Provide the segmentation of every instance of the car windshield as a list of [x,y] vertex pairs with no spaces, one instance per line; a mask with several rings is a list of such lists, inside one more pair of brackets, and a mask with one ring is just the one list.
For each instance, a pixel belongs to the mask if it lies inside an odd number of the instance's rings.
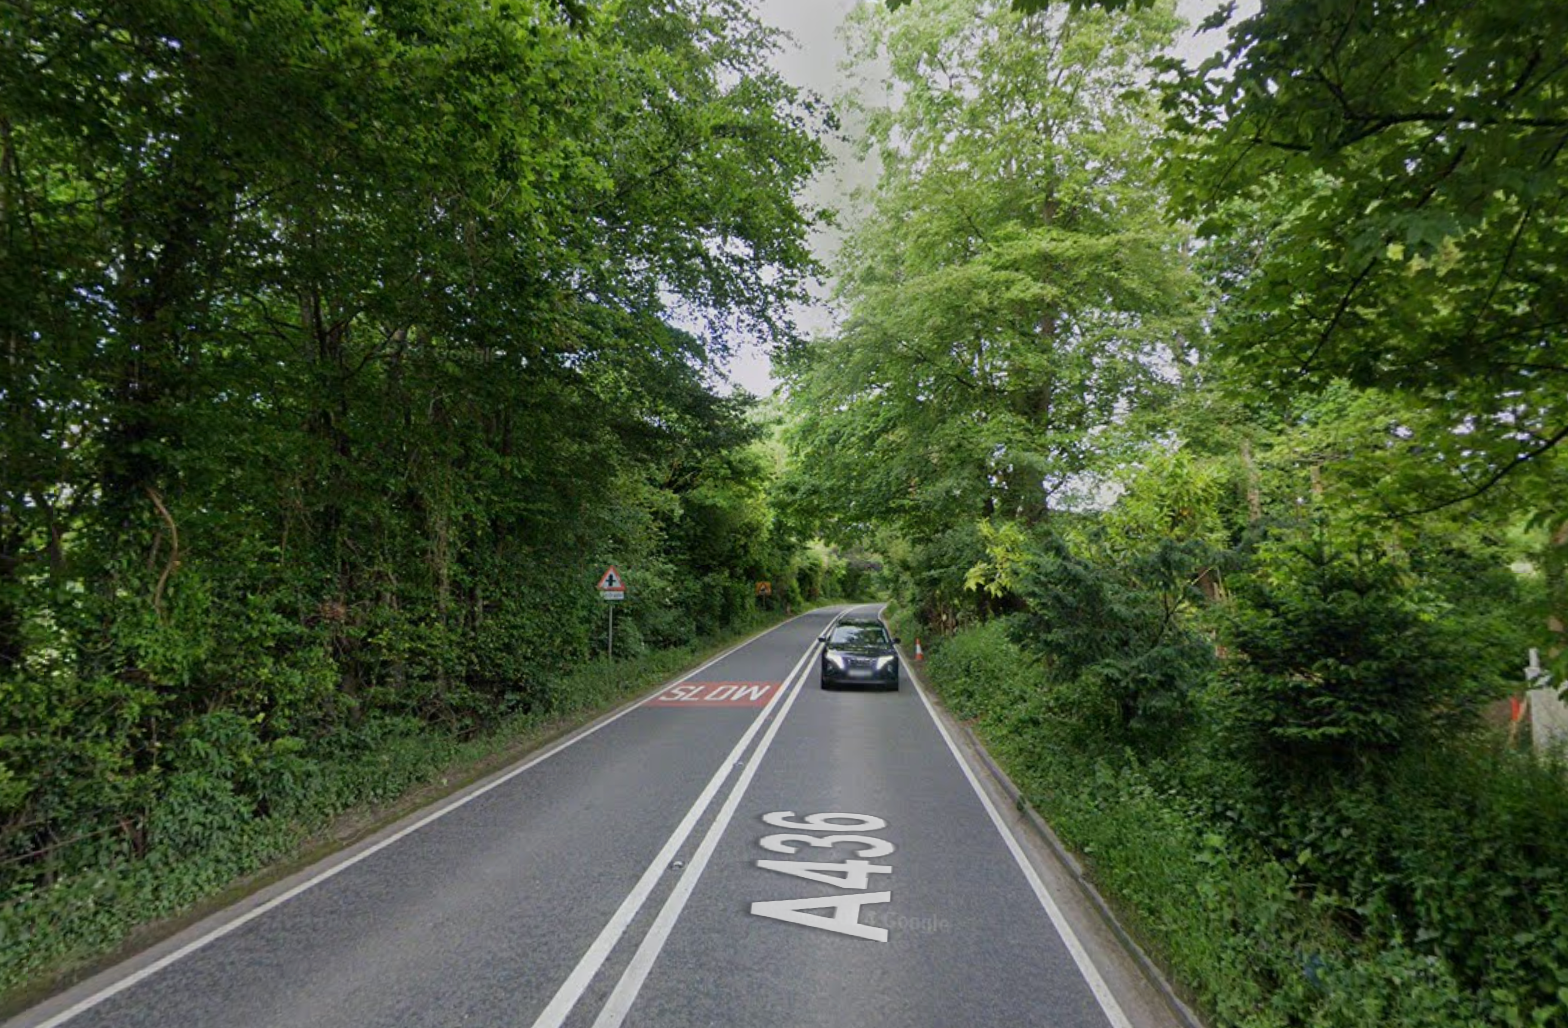
[[864,647],[886,645],[886,638],[884,630],[878,626],[844,625],[836,628],[830,639],[830,646]]

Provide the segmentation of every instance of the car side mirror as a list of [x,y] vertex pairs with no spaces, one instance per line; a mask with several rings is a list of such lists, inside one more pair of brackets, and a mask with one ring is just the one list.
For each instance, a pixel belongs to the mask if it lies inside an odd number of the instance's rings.
[[894,637],[893,642],[896,644],[901,644],[902,640],[901,637]]
[[824,643],[828,642],[828,636],[824,634],[818,637],[817,642]]

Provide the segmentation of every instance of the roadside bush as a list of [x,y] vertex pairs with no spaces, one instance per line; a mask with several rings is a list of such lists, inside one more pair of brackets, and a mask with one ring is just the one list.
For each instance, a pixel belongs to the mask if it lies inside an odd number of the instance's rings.
[[1531,647],[1543,645],[1548,614],[1544,575],[1519,573],[1509,566],[1515,554],[1494,539],[1459,540],[1446,544],[1441,537],[1408,552],[1412,570],[1446,602],[1445,620],[1452,624],[1457,635],[1468,643],[1473,658],[1469,672],[1476,677],[1478,687],[1488,695],[1500,697],[1517,688],[1521,668]]
[[635,607],[627,606],[633,615],[645,642],[651,649],[662,649],[687,645],[698,633],[696,621],[687,608],[671,603],[665,604],[643,603],[638,599],[634,599]]
[[1317,533],[1304,539],[1286,539],[1260,547],[1258,569],[1232,583],[1234,601],[1220,618],[1222,638],[1232,653],[1222,666],[1219,713],[1247,755],[1286,775],[1304,779],[1328,772],[1364,770],[1371,762],[1471,719],[1487,688],[1471,669],[1480,662],[1441,615],[1445,604],[1420,586],[1396,558],[1368,548],[1337,549]]
[[45,676],[0,678],[0,781],[5,782],[0,812],[0,902],[43,882],[129,856],[135,840],[120,828],[126,811],[144,811],[159,782],[150,764],[156,738],[148,731],[161,699],[151,688],[106,677],[84,680],[64,671]]
[[1190,721],[1193,692],[1205,682],[1213,666],[1212,645],[1176,616],[1182,608],[1203,601],[1195,585],[1198,570],[1208,565],[1208,552],[1204,544],[1164,539],[1147,551],[1129,554],[1122,563],[1111,567],[1096,565],[1075,555],[1061,538],[1052,535],[1040,542],[1021,579],[1019,590],[1028,607],[1011,621],[1013,639],[1041,657],[1056,683],[1059,708],[1070,712],[1081,729],[1104,737],[1151,748],[1171,742],[1174,731]]
[[915,544],[891,563],[890,573],[897,583],[896,593],[915,597],[921,622],[946,631],[957,625],[975,623],[981,620],[992,602],[985,593],[968,587],[969,570],[988,556],[977,524],[968,523],[943,530]]
[[1416,958],[1441,965],[1476,1000],[1476,1012],[1496,1024],[1568,1024],[1568,887],[1560,870],[1568,864],[1568,787],[1561,770],[1489,744],[1459,742],[1410,751],[1363,781],[1300,791],[1282,798],[1277,815],[1260,833],[1320,901],[1338,908],[1341,921],[1370,943],[1407,950]]
[[1038,696],[1044,683],[1038,658],[1023,652],[1009,640],[1007,622],[998,619],[959,633],[932,646],[926,664],[935,678],[944,683],[943,699],[957,716],[966,719],[986,719],[1002,717]]
[[626,619],[617,619],[614,629],[614,647],[616,659],[635,659],[644,656],[650,651],[636,620],[628,618]]

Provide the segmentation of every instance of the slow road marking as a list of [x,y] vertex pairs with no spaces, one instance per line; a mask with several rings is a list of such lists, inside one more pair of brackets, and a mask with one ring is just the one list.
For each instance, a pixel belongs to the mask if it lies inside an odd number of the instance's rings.
[[671,687],[646,702],[645,706],[701,707],[760,707],[766,705],[782,684],[774,682],[691,682]]

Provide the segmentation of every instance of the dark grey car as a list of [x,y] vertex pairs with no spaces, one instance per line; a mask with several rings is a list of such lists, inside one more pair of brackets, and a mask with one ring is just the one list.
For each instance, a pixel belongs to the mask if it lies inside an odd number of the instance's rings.
[[864,685],[896,690],[899,686],[899,659],[894,648],[895,641],[877,620],[846,619],[839,622],[820,639],[824,644],[821,660],[821,685],[825,689],[841,685]]

